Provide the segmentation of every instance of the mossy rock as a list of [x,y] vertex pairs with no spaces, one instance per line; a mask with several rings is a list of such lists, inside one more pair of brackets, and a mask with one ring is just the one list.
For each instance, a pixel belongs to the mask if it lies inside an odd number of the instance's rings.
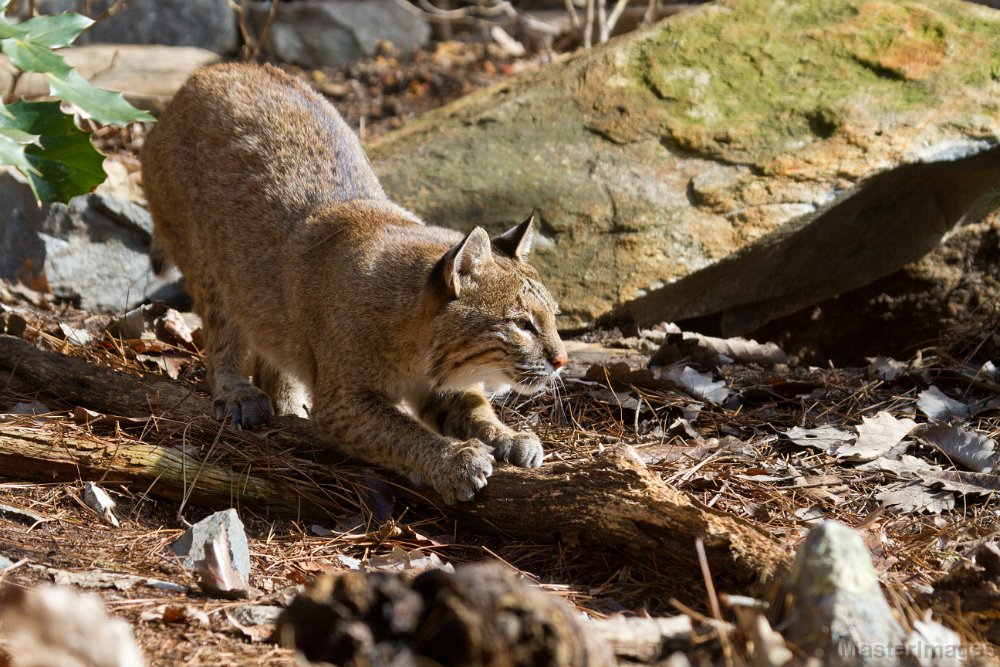
[[[730,0],[694,9],[575,57],[539,68],[426,115],[370,146],[371,157],[390,195],[432,222],[467,230],[479,224],[498,231],[536,209],[542,226],[534,261],[561,302],[565,327],[584,326],[601,317],[629,316],[643,322],[720,315],[733,331],[752,327],[888,273],[929,251],[1000,179],[1000,159],[992,151],[1000,136],[1000,11],[955,0],[796,1]],[[912,178],[878,178],[909,165]],[[863,192],[864,205],[844,206]]]

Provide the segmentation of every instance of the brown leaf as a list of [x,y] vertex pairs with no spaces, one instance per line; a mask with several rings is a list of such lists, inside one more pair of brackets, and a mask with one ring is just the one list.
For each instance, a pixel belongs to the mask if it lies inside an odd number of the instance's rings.
[[931,490],[919,482],[905,482],[889,486],[877,494],[876,498],[890,508],[894,508],[905,513],[923,512],[935,514],[954,508],[955,502],[954,494],[948,492]]
[[883,411],[878,413],[873,417],[863,417],[863,424],[857,427],[858,439],[853,445],[841,446],[836,451],[836,457],[856,461],[871,461],[884,455],[897,446],[910,431],[916,426],[916,422],[907,418],[899,419]]
[[920,438],[935,446],[951,459],[976,472],[988,473],[1000,466],[1000,453],[996,448],[996,441],[981,433],[956,425],[949,426],[941,424],[926,429]]

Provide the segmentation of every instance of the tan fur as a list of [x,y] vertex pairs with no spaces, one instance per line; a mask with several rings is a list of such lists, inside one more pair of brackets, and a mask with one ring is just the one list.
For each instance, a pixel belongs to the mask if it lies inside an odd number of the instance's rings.
[[222,65],[199,70],[184,86],[148,136],[143,152],[143,179],[154,222],[158,265],[166,266],[168,257],[183,272],[205,326],[209,374],[218,418],[231,417],[239,426],[255,426],[273,412],[268,392],[279,412],[300,412],[311,395],[311,416],[323,440],[361,458],[429,482],[449,501],[470,499],[492,472],[492,456],[523,466],[540,466],[543,450],[535,434],[514,431],[498,421],[483,391],[507,384],[527,393],[542,389],[566,359],[555,325],[556,304],[522,256],[532,236],[530,220],[492,241],[480,227],[467,235],[428,225],[387,199],[357,139],[332,107],[303,83],[270,66]]

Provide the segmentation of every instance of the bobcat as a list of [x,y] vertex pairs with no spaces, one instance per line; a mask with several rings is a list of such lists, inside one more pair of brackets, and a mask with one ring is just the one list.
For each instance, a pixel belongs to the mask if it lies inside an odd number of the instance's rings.
[[142,156],[143,181],[154,222],[153,265],[162,274],[173,263],[183,272],[204,324],[209,376],[216,416],[246,428],[258,425],[274,413],[300,412],[311,398],[310,416],[322,441],[368,462],[396,470],[435,488],[447,502],[471,499],[485,484],[496,458],[523,467],[541,466],[544,451],[535,433],[514,431],[496,418],[485,393],[512,387],[523,394],[542,391],[568,360],[556,328],[557,305],[526,260],[534,236],[531,218],[493,239],[479,226],[466,235],[427,224],[387,198],[358,140],[334,108],[308,86],[273,67],[233,64],[202,68],[186,82],[147,137]]

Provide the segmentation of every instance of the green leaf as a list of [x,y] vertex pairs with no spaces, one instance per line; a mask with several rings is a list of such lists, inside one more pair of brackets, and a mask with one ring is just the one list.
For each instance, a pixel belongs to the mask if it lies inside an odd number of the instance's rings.
[[0,135],[5,137],[12,141],[22,144],[40,144],[40,137],[37,135],[29,133],[14,127],[0,127]]
[[19,37],[13,37],[0,40],[0,48],[9,58],[11,63],[23,71],[30,72],[53,73],[65,76],[71,69],[62,57],[56,54],[48,47],[28,41]]
[[52,48],[58,48],[69,46],[80,34],[95,22],[89,18],[76,13],[65,13],[53,16],[38,16],[23,22],[15,26],[22,34],[26,38],[32,42]]
[[104,90],[96,87],[67,65],[64,59],[46,47],[20,38],[0,39],[0,47],[14,65],[24,71],[45,73],[49,81],[52,94],[74,105],[85,114],[102,124],[125,124],[135,121],[152,121],[154,117],[136,108],[126,101],[121,93]]
[[17,169],[26,175],[37,171],[32,165],[28,159],[26,153],[26,146],[22,143],[11,139],[0,134],[0,164],[9,165]]
[[74,105],[86,114],[101,124],[117,124],[122,125],[135,121],[154,121],[153,117],[148,113],[136,108],[125,100],[122,93],[104,90],[94,86],[73,69],[69,69],[66,73],[47,73],[52,94]]
[[[0,156],[0,160],[11,158],[11,164],[20,170],[27,178],[37,198],[42,202],[66,201],[75,196],[91,191],[106,178],[102,165],[104,158],[91,143],[90,136],[75,125],[72,117],[61,112],[59,102],[26,102],[22,100],[6,106],[14,119],[0,116]],[[31,136],[37,136],[37,144],[18,144],[23,148],[28,164],[12,162],[18,159],[17,150],[2,151],[2,147],[10,148],[11,136],[24,140]]]

